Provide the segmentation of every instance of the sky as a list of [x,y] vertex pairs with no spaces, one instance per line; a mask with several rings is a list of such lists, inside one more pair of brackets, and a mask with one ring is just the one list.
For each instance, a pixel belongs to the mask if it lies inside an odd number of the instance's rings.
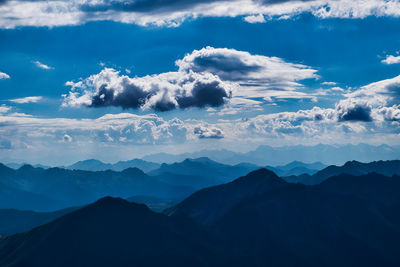
[[203,149],[227,149],[235,151],[248,151],[260,145],[282,146],[328,144],[336,145],[366,143],[373,145],[386,144],[392,146],[400,144],[400,1],[376,0],[333,0],[321,1],[249,0],[220,1],[202,0],[50,0],[0,0],[0,161],[23,161],[46,164],[65,164],[89,158],[95,158],[110,162],[161,152],[176,153],[197,151]]

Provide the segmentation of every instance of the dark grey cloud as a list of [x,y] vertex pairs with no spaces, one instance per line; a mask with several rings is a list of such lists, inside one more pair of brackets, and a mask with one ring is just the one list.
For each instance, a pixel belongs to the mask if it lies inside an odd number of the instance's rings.
[[368,122],[372,121],[371,112],[371,108],[365,105],[359,104],[354,105],[356,106],[349,107],[346,109],[342,110],[342,112],[338,114],[338,117],[339,121],[359,121]]
[[224,87],[220,83],[219,81],[214,81],[206,83],[198,81],[194,85],[192,90],[191,95],[187,95],[187,93],[177,96],[177,102],[181,108],[196,107],[202,108],[206,106],[210,106],[215,107],[221,106],[225,103],[225,99],[230,97]]
[[121,2],[122,1],[116,1],[108,0],[103,3],[99,4],[87,4],[81,5],[81,10],[85,12],[103,12],[111,10],[117,11],[130,12],[141,12],[164,11],[170,11],[183,10],[191,8],[199,4],[215,2],[218,2],[218,0],[133,0]]
[[[149,108],[159,111],[168,111],[177,108],[185,109],[193,107],[202,108],[207,106],[216,107],[222,106],[231,95],[229,88],[216,76],[209,74],[204,74],[176,72],[167,73],[139,78],[130,78],[127,76],[120,76],[118,72],[112,69],[106,68],[98,74],[89,77],[81,82],[75,83],[71,82],[67,84],[74,88],[66,98],[64,105],[71,106],[104,107],[113,106],[125,109]],[[77,92],[76,88],[82,89],[81,93]]]
[[218,76],[223,80],[227,81],[238,82],[242,85],[249,86],[260,86],[264,88],[268,87],[272,89],[276,88],[282,90],[292,90],[298,85],[295,81],[318,77],[315,70],[305,65],[289,63],[280,58],[257,55],[253,55],[245,51],[241,51],[227,48],[220,48],[206,47],[199,50],[195,50],[190,54],[185,55],[183,59],[175,61],[181,72],[207,72]]
[[246,64],[239,56],[233,55],[216,54],[203,57],[196,57],[193,62],[193,71],[199,72],[206,71],[218,74],[222,78],[228,80],[235,80],[239,79],[243,76],[247,75],[252,72],[256,72],[261,70],[263,68],[259,65],[255,64]]
[[121,107],[124,109],[132,108],[136,109],[143,105],[146,101],[149,98],[157,92],[153,91],[145,91],[141,88],[133,84],[130,84],[125,78],[122,83],[123,91],[117,93],[114,88],[110,88],[107,84],[103,84],[100,88],[97,93],[92,96],[92,101],[90,107],[101,107],[114,106]]
[[254,2],[266,5],[277,4],[291,2],[304,2],[315,1],[313,0],[255,0]]

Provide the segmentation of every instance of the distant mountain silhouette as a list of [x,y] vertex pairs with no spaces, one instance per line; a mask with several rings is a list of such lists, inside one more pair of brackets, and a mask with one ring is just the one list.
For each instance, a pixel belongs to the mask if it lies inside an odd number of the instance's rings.
[[193,159],[185,159],[184,161],[171,164],[162,164],[159,168],[148,173],[150,176],[158,176],[161,181],[171,184],[178,185],[191,186],[197,188],[202,188],[228,182],[255,169],[260,168],[251,164],[240,164],[233,166],[219,163],[204,157],[201,158]]
[[[10,208],[30,210],[55,210],[64,205],[62,201],[58,201],[49,197],[34,193],[18,189],[11,187],[5,185],[0,182],[0,209],[5,209]],[[0,175],[0,181],[1,179],[1,173]]]
[[53,212],[41,212],[27,211],[12,209],[0,209],[0,236],[7,236],[31,230],[35,227],[42,225],[71,212],[78,208],[69,208]]
[[153,177],[147,175],[137,168],[129,168],[121,172],[109,171],[96,171],[98,172],[75,170],[70,170],[59,168],[41,169],[26,165],[16,170],[0,165],[0,189],[6,193],[0,194],[0,199],[4,199],[4,202],[0,202],[0,208],[8,208],[27,209],[39,211],[49,211],[74,206],[78,206],[90,203],[104,196],[111,195],[126,198],[135,195],[142,195],[166,198],[178,198],[185,197],[196,190],[190,187],[171,185],[160,181]]
[[[27,163],[6,163],[8,164],[4,164],[8,167],[14,169],[18,169],[23,166],[29,164]],[[40,164],[33,164],[32,166],[36,168],[40,168],[47,169],[52,167]]]
[[27,233],[20,234],[0,240],[0,266],[85,266],[206,266],[210,266],[216,258],[212,248],[216,244],[208,234],[186,218],[170,217],[150,211],[145,205],[132,203],[116,198],[107,197],[81,209],[66,215],[50,223],[37,228]]
[[274,174],[273,172],[266,169],[259,169],[235,180],[229,183],[221,185],[203,189],[195,193],[174,207],[166,210],[165,213],[169,215],[178,215],[183,214],[192,218],[202,224],[212,224],[219,220],[228,210],[241,201],[247,198],[263,194],[286,185],[287,183]]
[[394,174],[400,175],[400,160],[392,160],[390,161],[376,161],[368,163],[364,163],[356,161],[350,161],[341,166],[336,166],[332,165],[325,168],[310,176],[306,175],[284,177],[285,180],[291,182],[297,182],[310,185],[318,184],[332,176],[336,176],[342,174],[348,174],[356,176],[366,174],[373,172],[384,175],[389,176],[396,175]]
[[305,174],[312,175],[314,174],[327,166],[320,162],[309,163],[305,163],[298,161],[294,161],[285,165],[273,167],[271,166],[266,166],[266,168],[274,172],[279,176],[285,176],[298,175]]
[[351,160],[356,160],[366,162],[381,160],[391,160],[400,159],[400,146],[390,146],[386,145],[374,146],[366,144],[336,146],[320,144],[313,146],[287,146],[281,147],[261,146],[254,150],[244,153],[235,152],[227,150],[204,150],[192,153],[176,154],[159,153],[146,156],[141,159],[161,163],[168,163],[179,162],[187,158],[192,158],[207,157],[215,161],[232,165],[247,162],[260,166],[276,166],[286,164],[300,159],[305,162],[315,162],[320,161],[327,164],[334,164],[339,165]]
[[98,160],[92,159],[80,161],[64,168],[75,170],[98,171],[112,170],[116,171],[120,171],[124,170],[128,168],[138,168],[145,172],[148,172],[158,168],[160,166],[159,164],[139,159],[135,159],[126,161],[120,161],[114,164],[106,163]]

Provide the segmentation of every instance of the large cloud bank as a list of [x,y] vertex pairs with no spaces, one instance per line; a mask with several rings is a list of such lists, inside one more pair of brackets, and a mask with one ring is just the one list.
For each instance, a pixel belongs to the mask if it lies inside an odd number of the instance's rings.
[[[282,92],[293,92],[302,87],[298,81],[311,78],[317,78],[316,70],[304,65],[286,62],[281,58],[255,55],[233,49],[207,47],[200,50],[196,50],[176,62],[178,71],[131,78],[111,68],[105,68],[101,72],[79,81],[70,81],[65,84],[71,87],[71,91],[65,96],[64,106],[77,106],[96,107],[117,106],[125,109],[130,108],[152,109],[158,111],[167,111],[178,108],[183,109],[193,107],[201,108],[208,107],[219,107],[227,103],[232,97],[240,99],[282,97]],[[296,97],[298,93],[290,93],[290,97]],[[299,98],[304,97],[300,93]]]
[[199,17],[231,17],[244,16],[244,20],[251,23],[262,22],[266,19],[283,18],[287,19],[303,13],[310,13],[319,18],[363,18],[369,16],[383,16],[400,17],[400,4],[398,0],[320,0],[300,1],[282,0],[278,1],[260,0],[234,0],[230,1],[216,0],[132,0],[125,1],[117,0],[54,0],[50,1],[42,0],[29,1],[21,0],[2,0],[0,4],[0,28],[12,28],[20,26],[46,26],[77,25],[92,21],[108,20],[126,23],[132,23],[140,25],[177,26],[187,19],[195,19]]

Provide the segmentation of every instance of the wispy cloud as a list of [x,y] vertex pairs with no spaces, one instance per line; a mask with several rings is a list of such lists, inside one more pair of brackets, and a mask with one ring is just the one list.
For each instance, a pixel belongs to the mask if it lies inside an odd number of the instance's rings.
[[34,103],[36,103],[44,99],[43,98],[42,96],[31,96],[29,97],[19,98],[8,100],[11,102],[19,104]]
[[7,106],[3,104],[3,105],[0,106],[0,113],[6,113],[10,111],[11,109],[11,107]]
[[248,22],[249,23],[264,23],[266,22],[265,18],[263,14],[260,14],[256,15],[252,15],[244,17],[244,21]]
[[0,80],[3,79],[8,79],[11,77],[9,75],[3,72],[0,72]]
[[303,13],[311,14],[321,19],[330,18],[364,18],[370,16],[381,16],[400,17],[400,2],[396,0],[313,0],[303,1],[281,0],[277,1],[263,0],[240,0],[222,1],[198,0],[186,1],[180,0],[156,1],[152,0],[140,1],[103,1],[81,0],[64,0],[52,1],[38,0],[36,1],[5,1],[0,7],[0,28],[14,28],[20,26],[48,26],[77,25],[92,21],[108,20],[145,26],[149,25],[162,26],[178,26],[187,19],[193,19],[201,17],[228,17],[249,16],[246,21],[261,22],[261,16],[258,17],[254,14],[260,14],[272,19],[291,18]]
[[33,61],[33,62],[37,67],[42,69],[49,70],[54,69],[54,67],[49,66],[38,61]]
[[326,81],[327,82],[322,82],[321,85],[333,86],[337,84],[336,82],[332,82]]
[[387,55],[386,58],[381,61],[382,63],[390,65],[392,64],[396,64],[400,63],[400,56]]

